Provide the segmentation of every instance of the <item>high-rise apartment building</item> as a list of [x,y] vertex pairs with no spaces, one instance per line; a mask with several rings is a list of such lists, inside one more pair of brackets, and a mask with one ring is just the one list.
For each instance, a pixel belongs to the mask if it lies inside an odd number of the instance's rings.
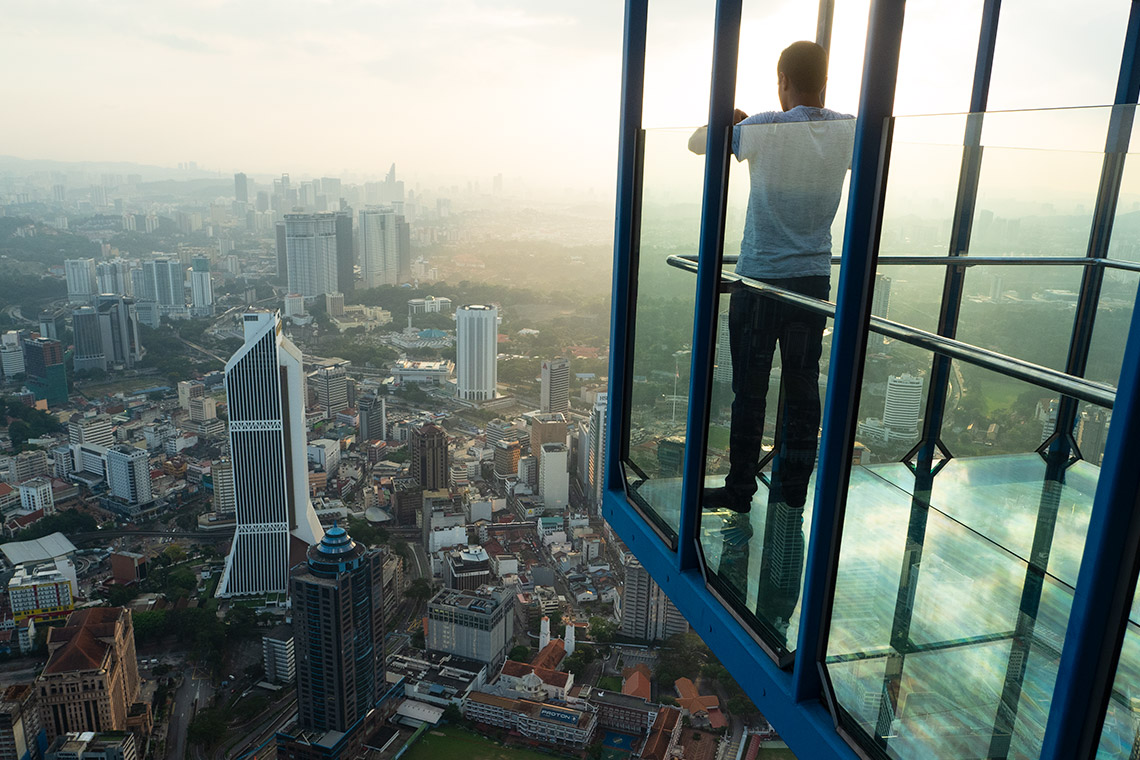
[[457,331],[457,357],[456,361],[457,395],[460,400],[473,401],[489,401],[496,397],[497,375],[498,311],[494,305],[464,305],[456,311]]
[[196,317],[203,317],[212,316],[214,309],[214,298],[212,288],[211,272],[207,269],[203,270],[195,269],[191,271],[191,299],[192,315]]
[[[139,695],[140,684],[131,615],[124,607],[82,609],[72,613],[64,626],[49,629],[47,643],[48,661],[35,683],[40,710],[40,719],[50,742],[63,733],[74,732],[124,731],[127,727],[129,715]],[[140,706],[145,713],[150,707]]]
[[68,298],[70,303],[90,303],[97,291],[96,265],[93,258],[87,259],[72,259],[66,260],[64,266]]
[[604,481],[606,450],[606,432],[605,427],[608,402],[608,393],[602,393],[597,396],[591,412],[588,425],[588,450],[587,457],[588,461],[586,483],[591,502],[596,510],[599,510],[604,489]]
[[46,400],[50,406],[64,405],[69,401],[62,343],[42,337],[23,341],[25,370],[28,388],[33,391],[38,400]]
[[302,352],[282,334],[280,318],[276,312],[257,311],[244,314],[245,343],[226,364],[225,381],[229,418],[229,439],[236,499],[237,529],[218,589],[219,596],[287,591],[291,543],[310,546],[324,534],[309,499],[303,365]]
[[621,601],[620,635],[651,642],[664,640],[673,635],[686,632],[689,628],[688,622],[667,597],[649,573],[636,558],[632,558],[625,564],[625,580]]
[[337,236],[336,213],[285,214],[285,236],[287,283],[290,292],[299,293],[307,299],[315,298],[329,292],[341,291],[338,282]]
[[152,261],[144,262],[143,267],[144,277],[150,284],[147,288],[147,294],[153,293],[155,301],[162,307],[185,307],[185,269],[178,259],[159,258]]
[[248,191],[248,183],[246,174],[238,172],[234,174],[235,197],[236,202],[244,204],[248,202],[249,198]]
[[106,463],[108,487],[111,497],[125,504],[132,505],[148,504],[153,498],[152,486],[150,476],[149,457],[146,450],[123,444],[109,448],[106,454]]
[[275,237],[277,260],[277,272],[276,281],[282,284],[288,284],[288,251],[286,229],[286,223],[282,221],[275,224]]
[[892,278],[882,274],[876,274],[872,302],[872,313],[878,316],[885,318],[889,317]]
[[23,341],[21,334],[17,331],[7,331],[0,338],[0,366],[6,379],[25,373],[25,368]]
[[93,444],[108,447],[114,445],[114,436],[111,417],[106,414],[85,415],[75,414],[68,421],[68,444]]
[[884,405],[883,422],[892,434],[905,435],[916,435],[920,416],[922,410],[924,381],[922,377],[904,374],[899,376],[890,376],[887,382],[886,397]]
[[8,686],[0,697],[0,760],[30,760],[37,757],[41,746],[40,741],[46,746],[46,737],[41,728],[35,690],[30,683],[23,683]]
[[354,542],[342,527],[333,526],[318,543],[307,550],[307,562],[294,568],[290,577],[294,644],[296,659],[298,725],[302,731],[347,733],[352,731],[376,705],[385,687],[383,673],[384,609],[382,572],[383,556],[381,551],[367,548]]
[[383,395],[373,394],[366,394],[358,400],[359,429],[360,441],[364,442],[376,440],[387,440],[386,399]]
[[129,261],[122,259],[115,259],[111,261],[99,262],[96,267],[97,294],[112,294],[124,296],[132,295],[131,266]]
[[540,411],[547,413],[565,413],[569,411],[569,393],[570,363],[568,358],[559,357],[554,359],[543,361],[541,371]]
[[325,419],[333,419],[340,412],[349,407],[349,394],[348,387],[349,381],[346,370],[347,363],[339,363],[320,368],[309,375],[309,384],[315,388],[318,408],[322,411]]
[[538,464],[538,479],[539,493],[548,512],[554,510],[563,510],[569,505],[569,447],[564,443],[546,443],[541,446],[541,457]]
[[400,232],[397,223],[397,214],[391,208],[366,208],[358,211],[358,230],[360,241],[360,258],[363,286],[367,288],[399,284]]
[[409,447],[411,454],[411,474],[425,491],[433,491],[447,488],[449,467],[448,444],[446,431],[438,425],[431,423],[426,423],[412,429],[409,438]]
[[109,368],[134,368],[146,352],[139,339],[138,326],[140,321],[135,300],[131,298],[115,294],[101,294],[95,297],[95,308],[97,313],[103,352]]
[[213,503],[215,512],[231,512],[235,510],[235,488],[232,463],[228,458],[223,458],[212,463],[211,468],[211,478],[213,490]]
[[337,287],[334,292],[347,293],[353,293],[355,286],[355,247],[353,229],[353,216],[350,207],[336,212],[336,247],[337,269]]

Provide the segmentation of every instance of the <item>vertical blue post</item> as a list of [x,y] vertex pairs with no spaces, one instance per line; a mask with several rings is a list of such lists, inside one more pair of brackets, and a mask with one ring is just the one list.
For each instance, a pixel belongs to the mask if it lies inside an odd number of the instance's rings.
[[799,632],[793,676],[793,696],[796,701],[816,700],[821,694],[821,665],[826,643],[843,523],[867,337],[873,276],[875,272],[889,149],[889,121],[892,113],[904,14],[904,0],[874,0],[871,6],[846,221],[846,229],[829,368],[829,383],[825,402],[816,493],[806,563]]
[[637,232],[637,213],[636,202],[641,179],[638,175],[639,135],[641,128],[644,81],[648,0],[626,0],[619,138],[618,174],[613,265],[612,310],[609,377],[610,381],[607,412],[604,486],[606,491],[623,489],[621,461],[624,411],[627,405],[626,390],[632,347],[629,328],[632,323],[630,291],[631,280],[634,275],[631,256]]
[[711,373],[717,326],[717,303],[727,200],[728,157],[734,108],[742,0],[717,0],[711,88],[698,262],[687,425],[678,551],[679,570],[689,570],[698,567],[698,534],[705,463],[705,455],[711,387]]

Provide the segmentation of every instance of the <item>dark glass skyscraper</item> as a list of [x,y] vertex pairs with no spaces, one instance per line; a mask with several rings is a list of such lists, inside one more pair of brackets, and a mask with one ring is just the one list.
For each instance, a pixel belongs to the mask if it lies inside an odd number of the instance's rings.
[[383,607],[382,552],[356,544],[342,527],[333,526],[318,544],[309,548],[306,563],[293,568],[290,579],[298,687],[298,728],[303,732],[350,732],[373,708],[382,695],[383,679]]
[[411,460],[411,474],[425,490],[431,491],[446,488],[448,484],[448,459],[447,434],[442,428],[432,423],[428,423],[412,429],[410,438]]

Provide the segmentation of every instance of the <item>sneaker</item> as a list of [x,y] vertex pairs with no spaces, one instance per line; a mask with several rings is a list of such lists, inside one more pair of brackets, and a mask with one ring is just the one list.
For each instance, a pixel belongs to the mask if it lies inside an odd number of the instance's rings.
[[751,509],[751,497],[741,497],[724,487],[704,488],[702,496],[702,509],[713,510],[726,509],[738,513],[748,513]]
[[736,549],[748,545],[753,536],[753,531],[748,513],[735,513],[725,516],[721,536],[727,549]]

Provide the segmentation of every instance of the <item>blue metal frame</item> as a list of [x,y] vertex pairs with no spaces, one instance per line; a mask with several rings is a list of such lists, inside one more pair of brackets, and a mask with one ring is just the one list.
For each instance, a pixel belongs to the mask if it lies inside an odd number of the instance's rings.
[[818,478],[807,553],[795,665],[793,669],[794,697],[798,703],[821,697],[824,658],[839,554],[867,337],[889,152],[891,120],[905,5],[904,0],[873,0],[870,13],[844,239],[843,260],[840,273],[820,449],[819,470],[834,477]]
[[[717,306],[727,203],[728,166],[733,120],[742,0],[718,0],[715,25],[710,104],[707,139],[692,345],[688,412],[678,551],[678,569],[685,570],[699,567],[699,546],[700,500],[704,482],[706,442],[718,319]],[[703,403],[692,403],[692,399],[700,399]]]

